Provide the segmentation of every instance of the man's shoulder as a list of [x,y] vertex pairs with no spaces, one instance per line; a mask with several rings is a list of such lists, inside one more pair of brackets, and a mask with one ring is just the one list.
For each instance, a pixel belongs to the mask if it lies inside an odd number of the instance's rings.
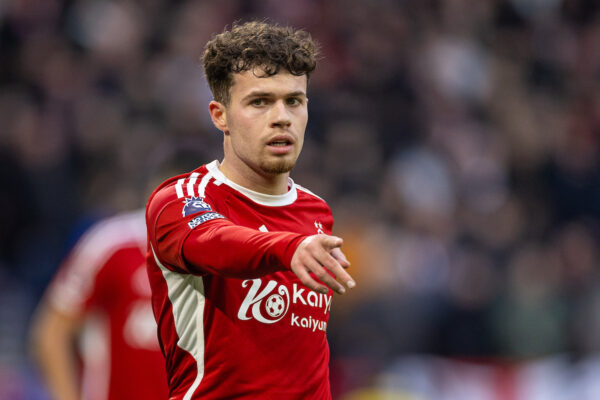
[[185,197],[192,189],[196,185],[208,174],[207,163],[191,171],[171,177],[162,182],[154,191],[151,196],[151,199],[158,194],[163,194],[168,193],[174,196],[181,197]]
[[326,201],[321,197],[305,187],[296,183],[295,185],[299,192],[303,194],[303,195],[316,201],[320,201],[326,203]]
[[174,200],[195,197],[199,197],[199,184],[208,176],[209,172],[206,164],[195,169],[195,170],[171,177],[158,186],[150,196],[148,201],[147,208],[150,212],[154,209],[161,208],[168,203]]
[[322,197],[316,194],[307,188],[296,183],[295,184],[298,194],[298,200],[305,202],[309,202],[315,205],[318,205],[325,208],[330,211],[330,208],[326,200]]

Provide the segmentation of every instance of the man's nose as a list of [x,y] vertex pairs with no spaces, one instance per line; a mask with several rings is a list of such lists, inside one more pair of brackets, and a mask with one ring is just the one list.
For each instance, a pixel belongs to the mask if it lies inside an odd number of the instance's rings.
[[273,106],[272,111],[272,120],[271,127],[281,127],[286,128],[291,125],[291,121],[289,111],[284,102],[282,101],[276,101]]

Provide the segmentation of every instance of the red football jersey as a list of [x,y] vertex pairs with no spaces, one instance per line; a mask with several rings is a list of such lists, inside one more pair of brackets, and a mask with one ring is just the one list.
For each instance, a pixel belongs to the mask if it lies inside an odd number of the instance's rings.
[[153,307],[159,330],[159,339],[167,360],[167,372],[171,399],[330,399],[329,376],[329,349],[326,337],[326,330],[332,298],[332,290],[325,294],[317,293],[304,286],[289,267],[292,256],[299,243],[310,234],[331,233],[333,220],[330,208],[322,199],[289,180],[289,191],[283,195],[266,195],[249,190],[227,179],[219,170],[218,162],[214,161],[190,173],[167,180],[150,197],[146,216],[150,243],[147,262],[152,291]]
[[49,287],[47,296],[53,307],[69,315],[85,317],[82,353],[83,368],[82,375],[82,400],[148,399],[166,400],[168,392],[164,358],[160,350],[156,333],[156,325],[151,306],[151,293],[145,263],[147,242],[144,212],[140,211],[122,214],[97,223],[84,234],[70,253]]

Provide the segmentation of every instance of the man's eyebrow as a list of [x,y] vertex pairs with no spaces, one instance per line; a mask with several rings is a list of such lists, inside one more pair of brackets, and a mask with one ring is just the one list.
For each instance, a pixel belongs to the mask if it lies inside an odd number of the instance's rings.
[[[246,100],[247,99],[257,97],[274,97],[274,93],[272,92],[253,91],[244,97],[242,100]],[[285,97],[306,97],[306,93],[303,91],[296,91],[289,93],[285,94],[284,98]]]
[[306,93],[303,91],[296,91],[291,93],[290,93],[286,96],[289,97],[306,97]]

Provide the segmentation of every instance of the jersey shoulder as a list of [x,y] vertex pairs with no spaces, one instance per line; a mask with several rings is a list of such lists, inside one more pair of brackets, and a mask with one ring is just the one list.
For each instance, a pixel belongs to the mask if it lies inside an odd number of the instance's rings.
[[298,200],[309,202],[317,206],[323,207],[325,209],[331,214],[331,209],[328,203],[321,197],[305,187],[295,183],[296,188],[298,193]]
[[152,216],[160,214],[161,209],[174,200],[179,199],[191,198],[204,196],[204,190],[208,176],[208,171],[205,164],[192,171],[169,178],[156,188],[149,198],[147,205],[147,215]]
[[326,201],[321,197],[317,195],[313,192],[303,186],[299,185],[300,184],[295,183],[296,188],[306,196],[307,196],[314,199],[316,201],[320,201],[324,203],[326,203]]

